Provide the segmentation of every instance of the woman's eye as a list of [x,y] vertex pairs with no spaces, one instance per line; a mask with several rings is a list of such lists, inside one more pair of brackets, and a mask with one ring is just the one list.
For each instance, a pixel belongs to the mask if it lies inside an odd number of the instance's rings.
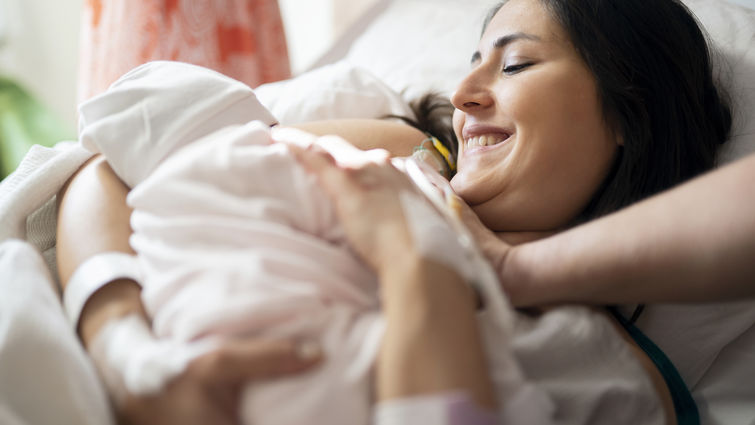
[[514,74],[522,70],[531,65],[530,63],[521,63],[523,64],[518,64],[506,66],[502,69],[505,74]]

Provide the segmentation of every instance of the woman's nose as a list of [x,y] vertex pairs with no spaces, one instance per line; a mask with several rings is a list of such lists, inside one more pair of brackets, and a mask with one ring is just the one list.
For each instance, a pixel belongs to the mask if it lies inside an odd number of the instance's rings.
[[476,109],[484,108],[493,104],[493,97],[488,83],[485,82],[478,73],[474,69],[459,85],[451,98],[451,102],[456,108],[466,112]]

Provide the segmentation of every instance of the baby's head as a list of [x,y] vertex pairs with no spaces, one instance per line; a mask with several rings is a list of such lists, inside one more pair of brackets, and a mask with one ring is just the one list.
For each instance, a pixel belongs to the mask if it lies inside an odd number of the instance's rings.
[[427,165],[448,180],[452,178],[456,171],[456,163],[458,148],[458,141],[452,125],[452,119],[454,107],[448,98],[435,92],[429,92],[409,104],[414,116],[413,119],[405,116],[390,115],[384,118],[396,118],[424,133],[427,137],[418,145],[414,147],[413,158]]

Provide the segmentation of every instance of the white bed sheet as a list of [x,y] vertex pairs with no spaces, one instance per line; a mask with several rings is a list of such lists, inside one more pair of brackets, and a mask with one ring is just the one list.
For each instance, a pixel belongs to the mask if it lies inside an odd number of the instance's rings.
[[65,319],[54,284],[41,255],[31,244],[17,240],[5,240],[0,245],[0,353],[0,423],[7,425],[108,425],[114,422],[109,411],[108,401],[92,365]]

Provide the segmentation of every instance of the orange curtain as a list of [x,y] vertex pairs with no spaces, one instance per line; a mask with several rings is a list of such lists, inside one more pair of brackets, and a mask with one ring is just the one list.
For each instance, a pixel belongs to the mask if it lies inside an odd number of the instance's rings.
[[151,60],[176,60],[208,67],[254,87],[261,84],[291,77],[284,31],[277,0],[85,0],[82,20],[78,98],[82,101],[102,92],[119,77],[134,67]]

